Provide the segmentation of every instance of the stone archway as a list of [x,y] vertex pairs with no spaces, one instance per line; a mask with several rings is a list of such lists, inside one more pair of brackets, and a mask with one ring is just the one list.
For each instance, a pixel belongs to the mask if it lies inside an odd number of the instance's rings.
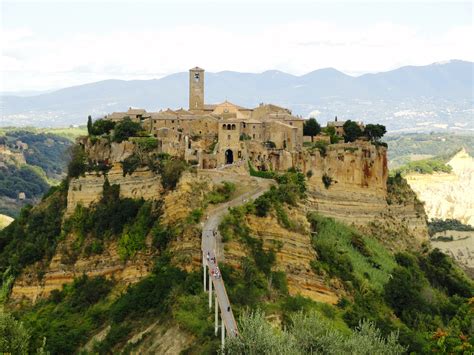
[[225,163],[228,164],[232,164],[234,160],[233,155],[233,151],[231,149],[227,149],[225,152]]

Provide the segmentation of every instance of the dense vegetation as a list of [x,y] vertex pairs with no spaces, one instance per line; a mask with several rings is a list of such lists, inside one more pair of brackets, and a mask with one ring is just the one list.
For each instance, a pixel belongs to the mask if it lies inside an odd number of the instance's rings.
[[[16,217],[23,206],[37,202],[49,188],[50,184],[53,184],[64,175],[66,169],[67,151],[72,144],[68,139],[49,133],[40,133],[24,130],[4,129],[0,138],[0,144],[5,145],[8,150],[24,158],[27,164],[21,164],[22,159],[12,158],[7,154],[1,159],[4,163],[0,168],[0,214]],[[19,192],[25,193],[24,199],[19,199]]]
[[428,229],[431,236],[437,233],[449,230],[464,231],[474,231],[474,227],[470,225],[462,224],[459,220],[453,219],[448,219],[444,220],[435,218],[428,222]]
[[[285,173],[255,172],[276,180],[276,185],[254,201],[231,209],[219,226],[224,242],[239,242],[246,251],[238,269],[222,263],[221,269],[233,310],[240,321],[240,338],[228,342],[227,352],[239,354],[298,354],[311,353],[398,354],[404,351],[420,353],[470,353],[473,348],[471,323],[473,285],[449,259],[437,250],[393,254],[374,238],[346,225],[314,213],[308,213],[303,221],[293,217],[289,210],[297,208],[306,198],[305,176],[298,171],[292,170]],[[116,241],[120,255],[124,261],[145,249],[148,245],[157,256],[151,274],[125,289],[118,287],[113,279],[81,276],[61,290],[52,292],[49,298],[15,311],[12,316],[0,313],[0,344],[8,339],[7,349],[21,349],[20,343],[32,353],[48,351],[52,354],[76,353],[97,332],[110,325],[110,330],[104,338],[91,345],[90,351],[101,354],[114,353],[120,348],[126,352],[134,350],[135,345],[126,343],[135,329],[143,329],[156,322],[167,328],[177,326],[195,337],[187,353],[217,353],[220,339],[214,337],[212,313],[207,311],[206,296],[202,290],[202,273],[184,271],[170,247],[170,242],[183,235],[184,225],[196,225],[202,216],[202,209],[195,209],[182,221],[171,226],[163,225],[161,203],[119,198],[119,186],[109,184],[106,179],[101,200],[88,208],[78,206],[73,215],[63,222],[67,183],[53,189],[38,208],[26,208],[17,220],[0,234],[0,272],[4,275],[2,289],[8,289],[12,277],[32,263],[51,258],[59,242],[68,232],[76,237],[69,249],[63,251],[63,264],[72,263],[78,255],[101,254],[111,241]],[[247,221],[251,217],[275,218],[282,228],[309,236],[312,245],[318,256],[311,264],[313,271],[329,284],[336,280],[347,296],[341,298],[336,306],[315,302],[303,296],[290,296],[285,272],[277,268],[277,253],[282,247],[281,243],[264,244],[262,239],[252,233]],[[181,163],[163,155],[158,163],[167,188],[174,188],[182,171]],[[220,203],[230,199],[235,189],[232,183],[222,183],[204,198],[204,203]],[[391,178],[392,194],[403,193],[404,179],[399,175]],[[7,324],[18,332],[12,336],[1,327]],[[281,327],[271,325],[266,317],[276,320]],[[83,166],[82,158],[77,161],[79,175]]]
[[33,133],[25,130],[18,131],[13,130],[5,132],[4,140],[6,140],[6,145],[15,151],[16,141],[28,144],[28,148],[24,153],[27,164],[41,168],[49,178],[57,178],[62,177],[66,169],[67,149],[71,146],[71,142],[67,139],[54,134],[46,133]]
[[452,171],[452,167],[446,164],[446,160],[439,158],[431,158],[429,159],[425,159],[413,161],[406,164],[396,169],[395,172],[399,172],[403,175],[413,172],[423,174],[432,174],[436,172],[441,172],[448,173]]
[[[66,200],[67,184],[63,183],[50,191],[48,200],[35,207],[27,207],[22,210],[19,217],[7,227],[0,231],[0,273],[4,273],[8,268],[15,276],[19,273],[23,267],[46,258],[51,258],[55,250],[56,245],[61,233],[61,226],[62,212],[66,205]],[[42,271],[38,269],[39,277]]]

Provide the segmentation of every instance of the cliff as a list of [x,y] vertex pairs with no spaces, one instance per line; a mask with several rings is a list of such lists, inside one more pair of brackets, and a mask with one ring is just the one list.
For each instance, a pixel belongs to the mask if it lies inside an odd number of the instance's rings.
[[[308,193],[307,210],[314,210],[325,216],[332,217],[347,224],[355,226],[365,231],[369,229],[373,232],[380,226],[384,231],[376,233],[389,245],[395,249],[402,249],[420,246],[428,237],[425,214],[423,208],[409,188],[405,186],[404,193],[408,197],[402,200],[395,199],[387,189],[388,170],[387,165],[387,150],[383,147],[378,147],[368,142],[359,142],[350,144],[339,144],[329,145],[323,154],[317,151],[313,153],[299,157],[297,166],[308,175]],[[407,238],[400,244],[389,237],[400,232],[408,234]]]
[[412,173],[405,176],[411,188],[417,193],[419,199],[424,202],[426,212],[429,218],[450,219],[456,219],[466,224],[474,225],[474,159],[463,149],[452,157],[447,164],[452,167],[452,173],[418,174]]

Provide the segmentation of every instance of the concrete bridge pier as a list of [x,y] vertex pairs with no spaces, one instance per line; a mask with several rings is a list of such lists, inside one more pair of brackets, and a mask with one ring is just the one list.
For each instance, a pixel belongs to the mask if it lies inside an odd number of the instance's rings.
[[211,274],[209,274],[209,308],[211,311],[212,307],[212,283]]
[[219,324],[218,319],[219,315],[218,308],[218,303],[217,296],[216,294],[215,301],[215,336],[219,335],[218,334],[218,330]]
[[[222,321],[221,322],[221,348],[223,352],[225,345],[225,326],[223,321]],[[222,313],[221,315],[221,321],[222,319],[223,317],[222,318]]]

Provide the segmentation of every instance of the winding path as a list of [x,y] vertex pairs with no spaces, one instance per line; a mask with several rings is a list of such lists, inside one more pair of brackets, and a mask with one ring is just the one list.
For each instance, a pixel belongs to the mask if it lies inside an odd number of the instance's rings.
[[[230,201],[223,204],[214,210],[210,212],[204,224],[202,235],[202,240],[201,247],[203,255],[202,259],[203,267],[208,266],[209,279],[212,280],[212,285],[215,291],[217,301],[221,314],[222,321],[225,326],[228,336],[233,337],[238,334],[237,324],[234,317],[232,309],[226,290],[224,281],[218,269],[218,264],[224,257],[222,244],[221,240],[222,238],[218,230],[218,226],[221,219],[227,212],[231,208],[242,204],[249,200],[257,198],[265,192],[274,182],[271,180],[253,177],[249,179],[253,186],[252,190],[235,198]],[[249,182],[248,176],[246,178],[245,184]]]

